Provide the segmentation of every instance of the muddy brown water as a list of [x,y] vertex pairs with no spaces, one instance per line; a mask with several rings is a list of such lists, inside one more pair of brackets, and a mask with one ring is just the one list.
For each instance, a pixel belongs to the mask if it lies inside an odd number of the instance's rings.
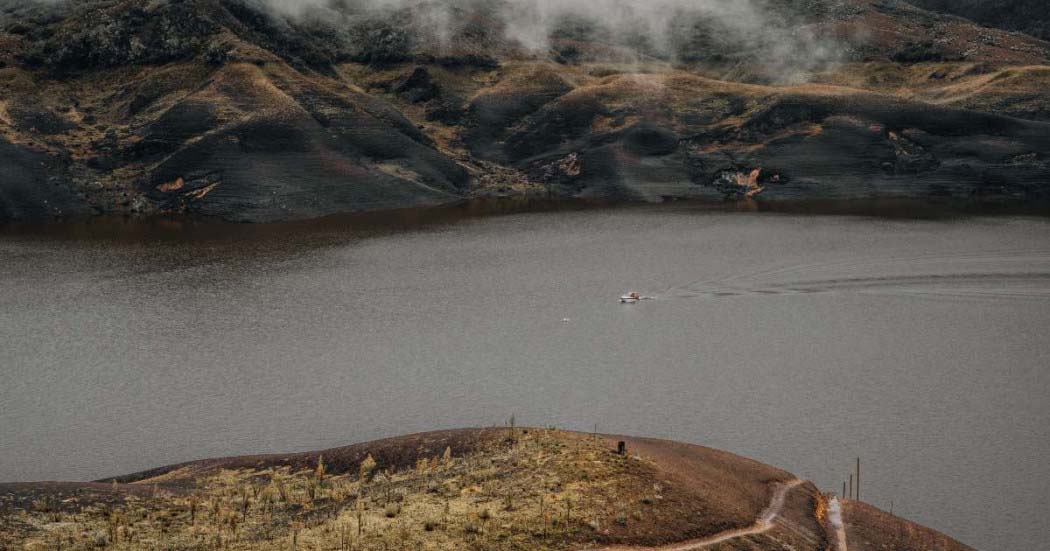
[[[1050,511],[1050,338],[1050,219],[1043,216],[945,214],[892,206],[870,216],[780,212],[739,212],[688,205],[599,208],[472,205],[262,226],[160,220],[138,221],[103,219],[0,229],[0,481],[98,478],[196,458],[246,453],[306,450],[430,429],[502,423],[513,413],[518,423],[666,437],[727,449],[789,470],[829,490],[839,490],[857,455],[863,459],[863,498],[983,549],[1038,549],[1050,537],[1044,520]],[[656,297],[631,306],[615,300],[627,289]]]

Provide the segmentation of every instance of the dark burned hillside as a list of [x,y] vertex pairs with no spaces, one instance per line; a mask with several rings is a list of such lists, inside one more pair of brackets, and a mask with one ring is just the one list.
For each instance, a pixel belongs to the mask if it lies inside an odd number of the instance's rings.
[[338,26],[308,19],[298,20],[275,16],[260,4],[235,0],[190,0],[183,2],[146,3],[134,0],[75,3],[71,6],[36,6],[19,2],[5,7],[11,21],[7,28],[8,32],[22,37],[26,45],[21,57],[27,65],[45,67],[55,71],[79,71],[92,68],[107,68],[138,64],[154,64],[195,59],[214,64],[221,64],[229,60],[238,40],[259,46],[289,62],[300,66],[322,68],[344,59],[369,59],[367,22],[356,22],[337,32]]
[[[66,71],[140,64],[153,64],[198,58],[214,63],[225,62],[235,39],[261,47],[295,65],[321,70],[336,63],[352,61],[376,64],[416,61],[494,64],[498,58],[525,54],[522,44],[507,39],[515,2],[511,0],[410,4],[380,9],[361,2],[334,1],[324,8],[314,7],[292,16],[270,9],[264,0],[201,0],[145,2],[138,0],[93,0],[42,4],[5,0],[0,3],[7,33],[21,37],[26,47],[19,57],[28,65]],[[778,22],[778,28],[765,29],[760,36],[746,37],[715,20],[685,17],[670,30],[669,44],[655,44],[655,34],[606,28],[582,16],[570,16],[552,23],[550,34],[553,53],[563,61],[573,60],[582,50],[619,50],[620,55],[668,60],[697,60],[760,55],[769,41],[785,40],[793,28],[819,21],[833,11],[827,0],[755,1],[768,22]],[[427,24],[439,14],[463,19],[463,23],[448,31],[451,37]]]
[[0,218],[115,212],[181,212],[252,221],[315,217],[332,213],[448,202],[483,194],[659,200],[666,198],[757,200],[930,196],[1025,201],[1046,197],[1050,151],[1049,43],[894,3],[866,0],[815,0],[694,3],[668,0],[636,12],[617,12],[615,0],[573,4],[539,21],[513,0],[402,2],[393,7],[355,0],[317,3],[291,14],[258,0],[82,0],[63,4],[0,0],[0,161],[9,177],[0,183]]
[[1043,39],[1050,39],[1050,7],[1044,0],[911,0],[912,4],[929,10],[958,15],[985,25],[1024,32]]

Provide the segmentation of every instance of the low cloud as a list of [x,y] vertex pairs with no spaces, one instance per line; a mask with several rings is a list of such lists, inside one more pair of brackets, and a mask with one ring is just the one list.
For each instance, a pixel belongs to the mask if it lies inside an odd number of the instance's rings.
[[[830,40],[813,35],[803,23],[807,14],[796,14],[824,4],[826,0],[219,0],[254,5],[288,19],[326,25],[352,38],[352,30],[364,24],[378,24],[400,29],[408,46],[425,50],[446,47],[470,33],[478,33],[479,20],[483,31],[525,52],[540,56],[558,54],[551,49],[574,42],[598,44],[637,55],[639,59],[654,57],[682,63],[707,62],[748,64],[747,71],[768,73],[774,79],[789,80],[806,71],[835,59],[841,49]],[[51,4],[85,0],[36,0]],[[148,0],[148,3],[179,2],[186,0]]]
[[802,1],[768,0],[260,0],[281,14],[333,21],[351,14],[408,23],[412,28],[407,31],[422,43],[444,44],[463,33],[466,13],[482,14],[495,28],[488,29],[525,50],[539,54],[547,53],[559,38],[574,37],[573,33],[587,33],[599,42],[677,61],[736,58],[754,63],[755,67],[787,77],[791,73],[807,70],[833,60],[840,49],[828,39],[817,37],[803,23],[807,17],[819,16],[820,0]]

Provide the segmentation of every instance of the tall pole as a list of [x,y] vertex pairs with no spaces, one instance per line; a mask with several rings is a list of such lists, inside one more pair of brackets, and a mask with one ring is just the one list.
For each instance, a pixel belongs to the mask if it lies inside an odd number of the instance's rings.
[[853,497],[854,479],[854,475],[851,473],[849,477],[849,499],[852,499]]
[[860,502],[860,484],[861,474],[860,463],[860,459],[861,458],[857,457],[856,462],[856,499]]
[[842,484],[843,484],[842,488],[842,492],[841,496],[844,498],[846,498],[847,494],[846,493],[847,490],[846,485],[847,484],[845,480],[844,480]]

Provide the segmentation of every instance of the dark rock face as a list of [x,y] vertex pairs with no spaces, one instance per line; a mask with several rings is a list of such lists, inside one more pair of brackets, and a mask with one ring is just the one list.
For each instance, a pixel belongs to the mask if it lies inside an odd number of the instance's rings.
[[79,215],[89,213],[90,209],[85,201],[72,190],[60,176],[64,168],[64,163],[49,156],[0,139],[0,165],[3,169],[0,179],[0,220]]

